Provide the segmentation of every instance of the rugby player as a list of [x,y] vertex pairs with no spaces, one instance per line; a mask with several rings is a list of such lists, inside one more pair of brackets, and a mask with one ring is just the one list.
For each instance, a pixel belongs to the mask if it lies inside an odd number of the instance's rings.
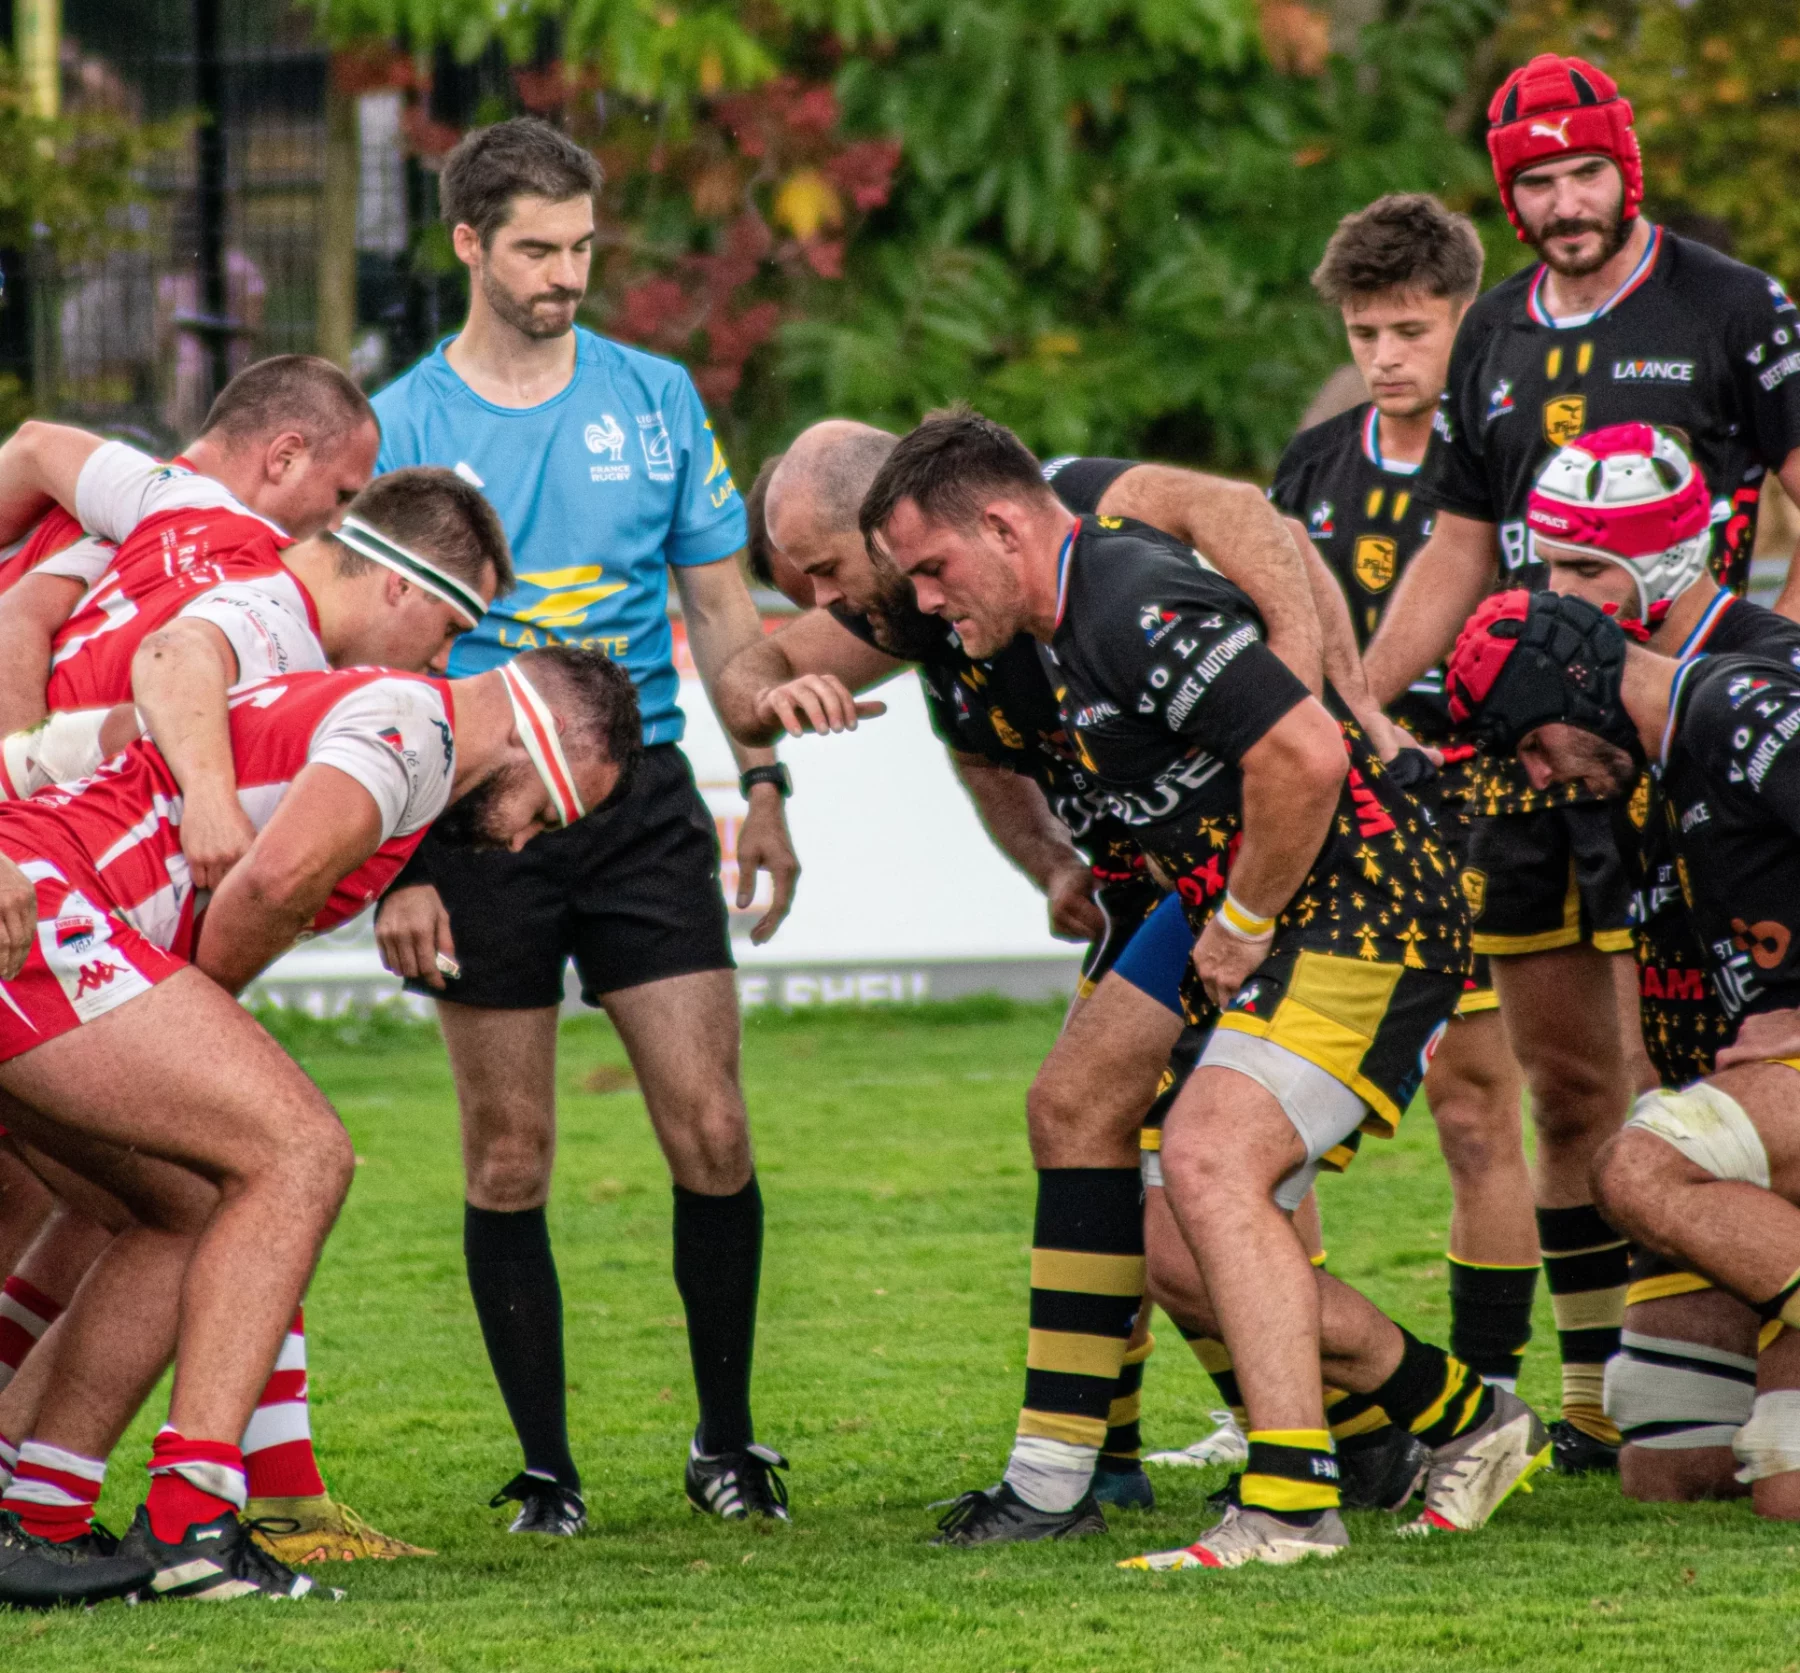
[[[1366,659],[1376,697],[1391,703],[1448,652],[1458,630],[1494,583],[1543,585],[1525,522],[1527,495],[1545,459],[1580,433],[1636,420],[1681,428],[1707,483],[1719,532],[1714,562],[1728,587],[1742,583],[1763,475],[1776,470],[1791,494],[1800,488],[1800,351],[1792,347],[1800,316],[1775,280],[1643,219],[1643,175],[1629,105],[1604,73],[1578,59],[1542,55],[1508,78],[1490,104],[1488,142],[1503,206],[1542,261],[1504,281],[1473,304],[1456,337],[1446,403],[1414,493],[1435,512],[1432,534],[1399,582]],[[1655,1075],[1642,1053],[1628,919],[1630,892],[1611,810],[1580,786],[1534,789],[1508,761],[1483,772],[1468,854],[1477,952],[1489,954],[1507,1034],[1531,1092],[1539,1239],[1563,1356],[1563,1412],[1554,1432],[1561,1470],[1615,1468],[1619,1434],[1602,1409],[1604,1364],[1617,1350],[1627,1284],[1627,1244],[1594,1209],[1588,1171],[1598,1147],[1622,1122],[1634,1091]]]
[[[478,491],[445,470],[392,472],[354,498],[339,527],[291,544],[215,479],[164,466],[131,448],[68,427],[29,423],[0,450],[0,496],[42,491],[107,539],[107,570],[54,640],[48,701],[59,719],[88,724],[57,739],[58,777],[84,776],[136,729],[135,713],[146,717],[183,790],[182,851],[196,888],[213,889],[247,848],[255,830],[240,803],[226,726],[226,689],[240,682],[340,665],[441,671],[453,637],[473,627],[511,571],[504,538]],[[329,1498],[313,1457],[305,1392],[303,1334],[298,1322],[247,1453],[260,1520],[296,1524],[277,1544],[292,1554],[404,1556],[415,1549],[378,1533]],[[65,1302],[94,1252],[93,1229],[66,1213],[44,1228],[19,1279],[30,1293]],[[31,1419],[29,1398],[0,1396],[0,1435],[16,1436]],[[13,756],[15,778],[43,772],[43,757],[22,750]],[[117,703],[112,744],[103,742],[105,707]],[[167,560],[172,530],[180,543],[174,564]]]
[[[967,412],[931,417],[892,452],[862,504],[861,527],[913,581],[919,607],[944,618],[976,658],[1028,631],[1042,646],[1071,743],[1155,864],[1178,884],[1196,940],[1186,1009],[1197,1021],[1222,1016],[1170,1115],[1162,1156],[1166,1195],[1191,1249],[1242,1387],[1250,1420],[1248,1467],[1220,1524],[1187,1549],[1135,1560],[1134,1567],[1224,1567],[1334,1554],[1348,1542],[1337,1513],[1339,1473],[1323,1411],[1322,1379],[1372,1399],[1433,1451],[1420,1528],[1476,1528],[1549,1455],[1541,1424],[1520,1400],[1398,1328],[1349,1287],[1315,1273],[1288,1219],[1321,1167],[1364,1129],[1391,1133],[1456,1005],[1468,967],[1466,921],[1449,854],[1353,722],[1332,715],[1265,647],[1249,600],[1156,530],[1071,515],[1042,482],[1036,462],[1009,431]],[[1040,1336],[1081,1348],[1087,1375],[1118,1363],[1141,1289],[1141,1213],[1135,1190],[1062,1203],[1075,1248],[1047,1239],[1041,1195],[1038,1246],[1081,1285],[1038,1292],[1076,1303],[1033,1317]],[[1073,1444],[1042,1436],[1033,1451],[1045,1493],[1073,1489],[1069,1533],[1095,1513]],[[963,1496],[944,1520],[948,1536],[1019,1498],[1008,1482]]]
[[1800,889],[1800,756],[1789,748],[1800,727],[1800,682],[1791,659],[1709,652],[1678,659],[1629,643],[1615,622],[1580,597],[1512,591],[1487,601],[1458,640],[1449,676],[1453,711],[1494,751],[1514,751],[1536,785],[1581,781],[1608,795],[1631,786],[1647,759],[1657,767],[1662,817],[1691,923],[1732,1035],[1711,1072],[1679,1088],[1661,1087],[1639,1097],[1622,1132],[1603,1145],[1594,1167],[1598,1206],[1616,1226],[1681,1271],[1700,1274],[1748,1310],[1765,1345],[1759,1362],[1724,1352],[1681,1357],[1756,1382],[1747,1420],[1726,1433],[1759,1514],[1800,1519],[1800,1397],[1791,1335],[1774,1333],[1800,1323],[1800,1080],[1800,964],[1788,922]]
[[[439,815],[451,840],[518,851],[536,834],[570,825],[628,781],[640,753],[640,725],[630,681],[600,654],[555,646],[501,670],[449,683],[373,670],[288,675],[241,688],[232,696],[231,739],[242,799],[259,827],[256,842],[206,902],[179,865],[178,784],[158,749],[141,741],[89,780],[0,808],[0,845],[38,882],[40,941],[0,1012],[0,1077],[9,1128],[68,1167],[129,1199],[136,1156],[184,1167],[221,1186],[175,1295],[135,1281],[118,1239],[63,1319],[72,1341],[97,1333],[90,1308],[102,1308],[114,1352],[165,1332],[179,1305],[177,1372],[168,1426],[156,1438],[150,1496],[115,1555],[96,1541],[40,1539],[8,1523],[6,1580],[25,1601],[34,1584],[57,1600],[98,1596],[141,1584],[154,1596],[301,1595],[309,1586],[253,1545],[245,1525],[241,1436],[352,1173],[348,1142],[327,1103],[231,997],[301,933],[343,921],[372,899]],[[62,1434],[47,1439],[57,1455],[80,1451]],[[98,1421],[83,1404],[66,1421]]]
[[[1352,355],[1373,398],[1293,438],[1278,467],[1269,496],[1279,509],[1301,521],[1346,594],[1359,649],[1372,637],[1401,577],[1431,532],[1432,513],[1413,492],[1444,389],[1456,329],[1479,289],[1483,252],[1473,226],[1426,194],[1392,194],[1341,220],[1312,279],[1322,300],[1341,314]],[[1453,1188],[1448,1256],[1452,1351],[1484,1378],[1515,1386],[1531,1328],[1538,1257],[1530,1180],[1523,1152],[1519,1071],[1506,1044],[1485,955],[1477,955],[1472,982],[1426,1076],[1425,1091]],[[1391,711],[1412,736],[1436,747],[1450,742],[1440,668],[1434,667],[1403,693]],[[1468,829],[1468,761],[1451,759],[1440,773],[1441,826],[1460,847]]]
[[[1796,666],[1800,660],[1800,625],[1722,589],[1707,568],[1713,537],[1707,488],[1677,434],[1648,425],[1619,425],[1579,438],[1550,459],[1531,494],[1527,516],[1552,589],[1600,606],[1656,653],[1684,661],[1700,655],[1754,655]],[[1759,1374],[1756,1314],[1698,1274],[1675,1269],[1650,1249],[1633,1249],[1621,1351],[1608,1363],[1604,1406],[1621,1431],[1620,1484],[1627,1497],[1658,1500],[1732,1496],[1750,1491],[1737,1481],[1731,1437],[1749,1417]],[[1644,1036],[1663,1087],[1678,1089],[1713,1071],[1716,1051],[1731,1038],[1732,1022],[1704,974],[1708,960],[1690,925],[1658,788],[1647,778],[1628,805],[1637,847],[1636,940]],[[1773,1389],[1780,1372],[1763,1368],[1763,1386]]]
[[[731,654],[761,633],[736,557],[745,535],[742,503],[693,385],[683,369],[575,326],[591,263],[598,164],[554,126],[523,118],[470,133],[444,163],[439,196],[455,250],[471,273],[469,315],[461,331],[375,398],[383,430],[381,467],[441,464],[484,486],[513,544],[519,583],[451,655],[454,674],[496,668],[523,648],[562,642],[605,649],[638,683],[647,756],[627,795],[602,815],[517,855],[464,853],[428,839],[378,913],[377,936],[387,967],[435,997],[457,1087],[466,1175],[465,1246],[469,1282],[491,1364],[524,1453],[523,1468],[494,1499],[520,1501],[514,1531],[573,1536],[586,1522],[578,1471],[568,1446],[560,1290],[545,1215],[555,1144],[554,1054],[567,963],[574,958],[584,1002],[604,1007],[623,1040],[673,1177],[674,1269],[686,1317],[700,1414],[683,1479],[689,1502],[713,1515],[786,1518],[779,1454],[755,1441],[749,1391],[764,1219],[738,1076],[739,1023],[715,826],[678,744],[684,729],[667,607],[672,574],[695,666],[708,689]],[[773,904],[751,935],[765,941],[785,917],[798,871],[781,810],[790,782],[771,752],[736,750],[748,812],[737,837],[740,910],[750,905],[760,870],[773,878]]]

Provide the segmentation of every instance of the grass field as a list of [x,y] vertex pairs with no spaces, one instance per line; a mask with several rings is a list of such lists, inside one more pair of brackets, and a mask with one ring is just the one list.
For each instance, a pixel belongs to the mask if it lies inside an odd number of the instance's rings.
[[[308,1304],[321,1457],[337,1492],[382,1527],[441,1550],[436,1560],[339,1567],[343,1604],[105,1607],[89,1615],[0,1616],[0,1668],[360,1670],[669,1668],[1055,1670],[1239,1667],[1378,1672],[1420,1668],[1800,1670],[1800,1530],[1758,1524],[1743,1506],[1629,1507],[1605,1484],[1548,1480],[1479,1536],[1402,1543],[1380,1515],[1350,1517],[1353,1550],[1328,1567],[1152,1577],[1115,1570],[1115,1559],[1193,1538],[1216,1473],[1161,1472],[1156,1513],[1113,1515],[1113,1534],[1068,1546],[934,1551],[925,1503],[994,1479],[1003,1463],[1022,1381],[1031,1177],[1022,1131],[1022,1092],[1056,1029],[1054,1011],[978,1004],[940,1011],[759,1019],[747,1031],[745,1067],[769,1218],[756,1395],[761,1437],[792,1457],[793,1527],[726,1526],[688,1513],[679,1471],[694,1413],[677,1298],[669,1273],[667,1184],[614,1035],[598,1020],[569,1024],[562,1039],[562,1144],[551,1216],[567,1305],[572,1422],[592,1514],[588,1538],[562,1543],[511,1538],[485,1500],[518,1466],[463,1283],[455,1112],[440,1046],[425,1030],[379,1030],[352,1042],[317,1024],[294,1036],[295,1050],[342,1110],[362,1162]],[[1420,1110],[1395,1144],[1368,1143],[1350,1176],[1321,1187],[1332,1265],[1425,1335],[1445,1337],[1443,1249],[1449,1198]],[[1202,1429],[1212,1391],[1166,1321],[1146,1381],[1146,1432],[1154,1445],[1184,1445]],[[142,1490],[149,1417],[120,1449],[102,1516],[121,1527]],[[1543,1308],[1524,1392],[1553,1409],[1553,1337]]]

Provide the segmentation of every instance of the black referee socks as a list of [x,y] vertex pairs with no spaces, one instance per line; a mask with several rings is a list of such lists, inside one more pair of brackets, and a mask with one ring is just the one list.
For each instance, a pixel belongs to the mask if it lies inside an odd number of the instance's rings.
[[701,1419],[698,1445],[708,1455],[745,1449],[754,1441],[750,1404],[750,1385],[763,1237],[763,1203],[754,1173],[745,1187],[730,1196],[706,1196],[674,1184],[674,1277],[685,1308],[692,1363]]
[[469,1284],[492,1368],[523,1451],[526,1469],[579,1492],[580,1479],[568,1447],[561,1297],[544,1208],[510,1212],[484,1210],[465,1203],[464,1249]]

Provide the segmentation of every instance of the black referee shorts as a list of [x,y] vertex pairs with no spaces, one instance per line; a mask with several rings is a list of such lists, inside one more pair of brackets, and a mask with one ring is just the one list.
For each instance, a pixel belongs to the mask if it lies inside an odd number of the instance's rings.
[[410,990],[482,1009],[537,1009],[562,1003],[566,960],[574,959],[584,1003],[596,1006],[607,993],[681,975],[733,968],[715,822],[695,786],[688,760],[676,745],[649,747],[626,797],[564,830],[542,833],[517,854],[452,848],[427,838],[403,882],[431,881],[445,901],[461,973],[440,993],[413,982]]

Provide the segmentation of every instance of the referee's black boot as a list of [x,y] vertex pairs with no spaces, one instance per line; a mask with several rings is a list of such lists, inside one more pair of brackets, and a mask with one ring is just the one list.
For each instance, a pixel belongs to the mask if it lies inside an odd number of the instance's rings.
[[490,1508],[498,1508],[510,1501],[517,1501],[521,1507],[509,1528],[509,1532],[538,1534],[556,1537],[576,1537],[586,1529],[586,1507],[581,1494],[547,1476],[522,1470],[490,1499]]

